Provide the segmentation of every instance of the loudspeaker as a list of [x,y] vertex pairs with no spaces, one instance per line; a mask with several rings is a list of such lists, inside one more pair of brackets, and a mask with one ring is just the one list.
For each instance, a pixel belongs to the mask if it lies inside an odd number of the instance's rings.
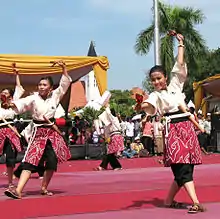
[[216,131],[212,130],[211,134],[210,145],[214,147],[214,151],[219,152],[220,152],[220,131]]
[[220,152],[220,131],[217,131],[216,134],[216,151],[219,152]]
[[218,114],[212,114],[211,119],[212,130],[213,129],[215,131],[219,130],[220,132],[220,115]]

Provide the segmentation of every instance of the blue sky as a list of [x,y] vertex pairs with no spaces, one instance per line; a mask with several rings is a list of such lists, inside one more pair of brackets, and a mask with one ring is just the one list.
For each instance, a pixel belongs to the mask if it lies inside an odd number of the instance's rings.
[[[135,86],[141,86],[145,73],[154,63],[154,58],[152,50],[147,56],[137,56],[134,51],[134,46],[137,34],[151,23],[152,19],[151,8],[154,0],[51,0],[19,0],[21,1],[9,0],[6,1],[0,0],[0,5],[1,39],[0,43],[1,53],[31,54],[50,55],[69,55],[80,56],[86,55],[91,40],[95,40],[96,49],[97,53],[108,57],[110,64],[110,68],[108,72],[108,83],[109,89],[129,89]],[[163,0],[167,3],[186,6],[191,6],[202,9],[206,17],[204,24],[198,27],[210,48],[218,48],[220,30],[219,32],[220,17],[219,13],[220,1],[216,0],[206,1],[208,0]]]

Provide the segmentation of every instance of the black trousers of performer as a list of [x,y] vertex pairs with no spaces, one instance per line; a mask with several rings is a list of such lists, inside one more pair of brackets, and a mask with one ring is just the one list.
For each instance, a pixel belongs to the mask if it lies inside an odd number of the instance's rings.
[[10,141],[8,138],[6,138],[4,144],[3,150],[3,154],[5,154],[6,158],[6,166],[8,167],[12,167],[14,168],[16,164],[16,161],[17,153],[16,149],[13,149]]
[[112,169],[121,168],[122,168],[122,167],[118,159],[114,153],[112,154],[108,154],[103,156],[102,163],[101,162],[100,167],[104,168],[102,169],[107,169],[109,162],[110,164],[112,168]]
[[147,149],[150,154],[153,155],[155,154],[154,147],[153,138],[152,138],[148,136],[142,136],[141,141],[144,147],[144,149]]
[[207,149],[210,144],[210,135],[209,135],[205,133],[202,133],[198,134],[198,140],[201,148],[204,148],[206,151]]
[[174,177],[174,179],[178,185],[180,187],[181,187],[186,183],[194,180],[193,179],[194,165],[192,164],[172,164],[171,167]]
[[[41,164],[41,162],[38,166],[34,166],[31,168],[35,169],[30,172],[34,173],[38,173],[39,177],[43,177],[45,169],[44,164]],[[14,175],[18,178],[20,178],[20,176],[22,172],[24,169],[24,163],[22,162],[16,169],[14,172]]]
[[44,152],[42,157],[40,161],[38,166],[37,167],[33,165],[26,162],[24,162],[23,167],[24,170],[28,170],[32,172],[36,171],[39,166],[44,166],[45,168],[45,170],[51,170],[56,171],[57,169],[58,160],[56,155],[52,147],[52,145],[50,141],[48,140],[46,144]]

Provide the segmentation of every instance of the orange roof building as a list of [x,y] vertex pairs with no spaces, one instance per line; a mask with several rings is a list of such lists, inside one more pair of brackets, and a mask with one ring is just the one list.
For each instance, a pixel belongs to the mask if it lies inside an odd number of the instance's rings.
[[68,111],[70,111],[74,108],[79,108],[83,107],[87,104],[86,95],[85,86],[85,82],[83,81],[78,81],[74,83],[71,86],[71,92],[70,96],[69,107]]

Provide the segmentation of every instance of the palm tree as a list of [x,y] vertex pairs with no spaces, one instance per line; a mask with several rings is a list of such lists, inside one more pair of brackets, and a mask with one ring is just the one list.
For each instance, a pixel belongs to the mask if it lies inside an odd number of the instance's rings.
[[[189,65],[195,69],[197,65],[197,59],[206,54],[207,48],[204,40],[197,30],[196,31],[195,25],[202,23],[205,18],[201,10],[190,8],[192,7],[184,7],[172,6],[164,4],[159,1],[158,9],[159,7],[159,19],[160,23],[159,25],[161,40],[161,60],[162,64],[169,73],[174,63],[174,53],[175,43],[174,38],[167,35],[168,30],[174,30],[179,33],[183,34],[185,37],[185,44],[186,52],[185,50],[186,60]],[[136,41],[135,50],[137,54],[143,55],[148,53],[153,42],[154,36],[154,22],[148,28],[144,30],[139,33]]]

